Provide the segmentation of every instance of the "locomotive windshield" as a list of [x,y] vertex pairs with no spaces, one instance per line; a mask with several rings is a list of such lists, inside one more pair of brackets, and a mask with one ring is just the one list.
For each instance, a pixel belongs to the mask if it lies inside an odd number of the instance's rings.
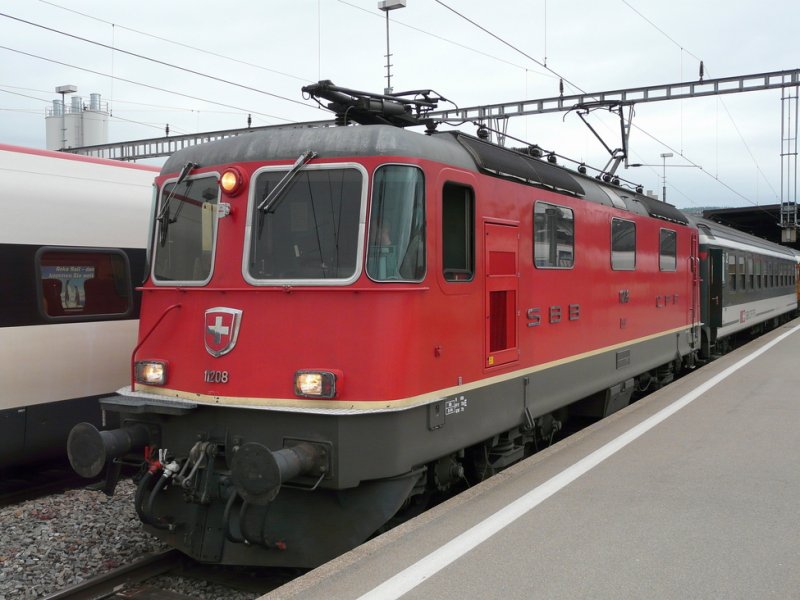
[[269,211],[259,210],[258,206],[282,180],[287,170],[266,170],[257,175],[255,187],[255,201],[252,205],[247,273],[254,280],[339,280],[352,278],[356,272],[358,252],[360,215],[362,210],[363,178],[361,172],[354,168],[306,168],[294,176],[283,191],[279,202],[275,202]]
[[379,281],[401,280],[418,281],[425,276],[425,226],[424,181],[422,171],[415,167],[400,165],[387,165],[377,170],[374,177],[372,206],[371,210],[367,272],[372,279]]
[[218,203],[219,189],[216,182],[216,175],[183,180],[179,183],[170,182],[165,185],[161,194],[161,206],[156,231],[153,276],[156,281],[203,283],[209,280],[211,272],[213,244],[216,230],[216,208]]

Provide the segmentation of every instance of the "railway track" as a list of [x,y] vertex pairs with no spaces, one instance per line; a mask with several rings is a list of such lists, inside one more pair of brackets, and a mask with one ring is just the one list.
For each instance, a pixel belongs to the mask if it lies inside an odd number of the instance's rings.
[[95,600],[103,598],[137,598],[141,600],[148,598],[163,598],[176,600],[190,597],[161,590],[142,590],[143,593],[121,595],[117,593],[125,586],[130,586],[163,574],[178,568],[184,563],[185,558],[182,553],[173,549],[149,554],[130,564],[91,578],[83,582],[68,587],[44,597],[44,600]]

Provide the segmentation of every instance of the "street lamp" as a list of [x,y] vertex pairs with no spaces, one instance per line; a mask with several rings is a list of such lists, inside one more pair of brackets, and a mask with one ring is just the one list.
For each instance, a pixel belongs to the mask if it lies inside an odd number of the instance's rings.
[[63,85],[55,88],[56,93],[60,94],[62,98],[61,108],[62,124],[62,139],[61,150],[64,150],[67,146],[66,110],[65,99],[66,94],[74,93],[77,92],[77,86],[73,85]]
[[390,59],[391,55],[390,51],[389,28],[389,12],[397,9],[406,7],[406,0],[380,0],[378,3],[378,9],[384,11],[386,15],[386,54],[387,84],[383,92],[387,95],[391,94],[393,90],[391,86],[391,66]]
[[663,185],[662,194],[662,201],[666,202],[666,158],[673,158],[673,153],[669,152],[670,153],[663,153],[659,155],[662,159],[662,166],[663,170],[662,181]]
[[669,165],[666,164],[666,159],[674,156],[672,152],[659,154],[662,159],[662,165],[654,164],[634,163],[627,165],[630,167],[655,167],[662,166],[662,201],[666,201],[666,167],[674,168],[678,167],[697,168],[703,170],[702,166],[691,164],[685,165],[687,164],[677,165],[673,164]]

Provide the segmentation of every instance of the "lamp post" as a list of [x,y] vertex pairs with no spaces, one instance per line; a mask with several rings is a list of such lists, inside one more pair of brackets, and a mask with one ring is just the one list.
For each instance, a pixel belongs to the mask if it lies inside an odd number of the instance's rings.
[[406,0],[380,0],[378,3],[378,9],[384,11],[386,15],[386,55],[387,83],[384,92],[387,95],[391,94],[393,90],[391,86],[391,66],[390,59],[391,55],[390,50],[389,25],[389,12],[406,6]]
[[662,159],[662,166],[663,170],[662,181],[663,186],[662,193],[662,201],[666,202],[666,158],[673,158],[673,153],[663,153],[659,155]]
[[666,167],[675,168],[679,167],[692,168],[698,168],[703,170],[702,166],[691,164],[685,165],[666,164],[666,159],[674,157],[673,153],[663,153],[659,155],[662,159],[662,165],[654,164],[634,163],[627,165],[630,167],[655,167],[662,166],[662,201],[666,201]]
[[66,94],[74,93],[77,92],[77,86],[73,85],[63,85],[55,88],[56,93],[60,94],[62,98],[61,108],[62,126],[62,139],[61,150],[64,150],[67,146],[66,110],[65,99]]

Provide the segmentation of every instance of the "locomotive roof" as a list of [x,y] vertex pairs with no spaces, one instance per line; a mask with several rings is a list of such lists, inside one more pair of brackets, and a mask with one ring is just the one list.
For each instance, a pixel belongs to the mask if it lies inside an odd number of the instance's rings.
[[302,128],[250,133],[184,149],[171,156],[162,168],[162,174],[179,171],[189,160],[202,166],[253,161],[294,160],[306,150],[313,150],[321,159],[366,156],[402,156],[415,157],[439,162],[470,170],[477,171],[475,161],[460,145],[452,143],[449,136],[425,136],[390,126],[373,125],[366,126]]
[[528,155],[492,144],[460,132],[444,132],[431,135],[423,135],[388,125],[366,125],[343,127],[282,129],[266,132],[254,132],[186,148],[172,155],[162,167],[162,174],[179,172],[188,161],[202,166],[223,165],[238,162],[252,162],[282,160],[294,160],[307,150],[313,150],[321,159],[364,156],[404,156],[424,159],[495,176],[512,179],[531,185],[544,187],[603,204],[677,223],[686,224],[686,216],[673,206],[621,188],[607,184]]

